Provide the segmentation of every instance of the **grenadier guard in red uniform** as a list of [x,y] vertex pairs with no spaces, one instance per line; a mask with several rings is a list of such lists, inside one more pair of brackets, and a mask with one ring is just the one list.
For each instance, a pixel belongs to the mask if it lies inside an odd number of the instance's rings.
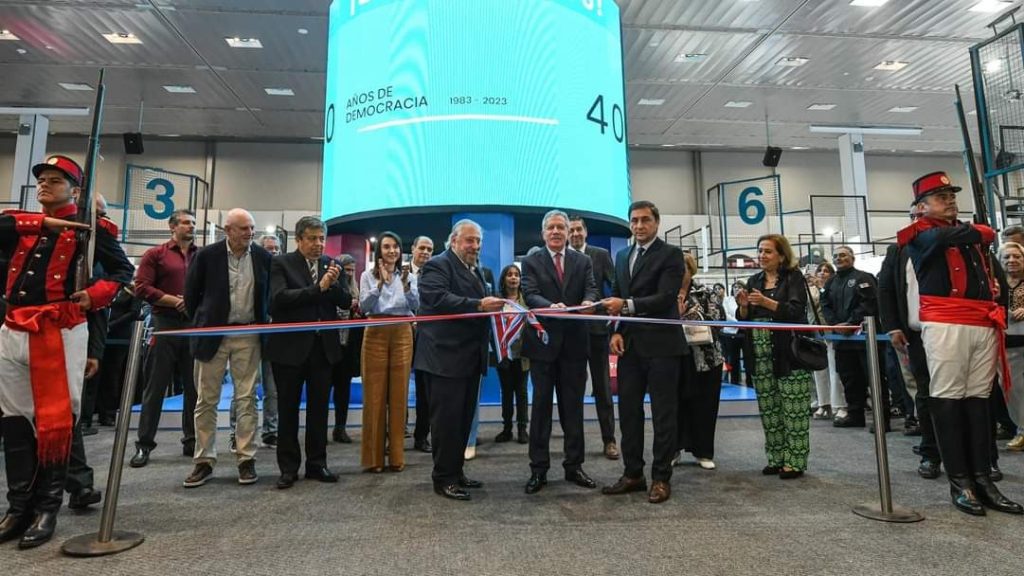
[[97,220],[95,235],[95,258],[105,269],[106,279],[98,280],[83,290],[75,291],[74,262],[81,249],[75,230],[87,225],[73,222],[77,212],[76,199],[81,190],[83,171],[76,162],[64,156],[52,156],[32,170],[37,179],[37,198],[43,209],[42,213],[12,211],[0,215],[0,249],[8,259],[6,286],[7,313],[0,334],[0,407],[10,508],[0,522],[0,543],[22,536],[18,548],[33,548],[51,539],[62,500],[75,417],[79,414],[86,361],[88,334],[85,312],[108,306],[118,290],[132,279],[133,268],[105,220]]
[[962,188],[953,186],[945,172],[935,172],[921,177],[913,183],[914,203],[922,208],[922,217],[897,233],[898,244],[908,249],[919,284],[922,339],[931,379],[929,404],[943,464],[946,468],[953,503],[959,509],[972,515],[985,515],[985,507],[1007,513],[1022,514],[1024,509],[1001,494],[990,478],[990,430],[989,397],[1000,361],[1007,376],[1004,348],[1005,310],[995,300],[997,289],[990,265],[988,249],[997,236],[990,227],[958,221],[956,194]]

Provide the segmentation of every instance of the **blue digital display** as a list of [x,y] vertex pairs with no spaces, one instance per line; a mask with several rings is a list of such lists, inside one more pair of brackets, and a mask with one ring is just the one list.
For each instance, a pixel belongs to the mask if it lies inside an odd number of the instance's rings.
[[324,146],[322,216],[327,221],[341,221],[396,210],[432,207],[503,207],[558,208],[606,216],[620,222],[626,218],[630,201],[619,8],[613,0],[335,0],[330,7]]

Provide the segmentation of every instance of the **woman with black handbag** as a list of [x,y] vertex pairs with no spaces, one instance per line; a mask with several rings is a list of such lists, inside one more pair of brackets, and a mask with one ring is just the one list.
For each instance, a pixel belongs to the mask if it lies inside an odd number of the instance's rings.
[[[766,475],[776,474],[783,479],[798,478],[806,471],[809,448],[810,414],[808,408],[813,379],[810,371],[801,367],[794,361],[793,350],[795,335],[791,330],[752,329],[746,332],[754,352],[751,371],[761,414],[768,464],[761,472]],[[758,260],[761,270],[747,281],[746,289],[737,294],[737,318],[742,321],[793,323],[806,324],[807,290],[803,276],[788,240],[783,235],[769,234],[758,238]]]

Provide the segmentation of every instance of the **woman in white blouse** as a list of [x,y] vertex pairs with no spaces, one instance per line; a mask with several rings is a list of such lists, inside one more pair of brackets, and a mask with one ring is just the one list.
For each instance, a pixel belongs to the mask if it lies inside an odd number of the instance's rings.
[[[388,458],[388,468],[397,473],[404,469],[404,435],[413,346],[412,323],[400,323],[366,328],[361,352],[361,368],[363,391],[363,404],[361,462],[364,471],[378,473],[384,471],[386,451]],[[419,305],[416,277],[410,275],[402,266],[400,237],[392,232],[385,232],[379,235],[374,251],[374,267],[363,272],[360,282],[359,299],[361,311],[369,318],[413,316]],[[385,445],[385,431],[389,439]]]

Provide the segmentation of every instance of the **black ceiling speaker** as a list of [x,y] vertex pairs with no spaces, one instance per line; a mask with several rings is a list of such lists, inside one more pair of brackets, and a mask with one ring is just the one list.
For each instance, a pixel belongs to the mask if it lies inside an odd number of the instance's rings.
[[124,133],[123,136],[125,152],[127,154],[143,154],[144,150],[142,135],[141,133]]
[[780,147],[767,146],[763,159],[763,165],[767,167],[777,167],[779,163],[782,151]]

